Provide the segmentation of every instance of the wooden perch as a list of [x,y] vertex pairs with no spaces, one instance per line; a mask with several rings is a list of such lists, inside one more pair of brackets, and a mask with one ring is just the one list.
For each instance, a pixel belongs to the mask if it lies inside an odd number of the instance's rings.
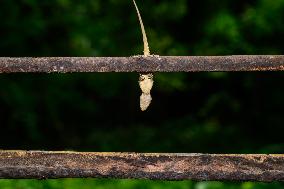
[[38,72],[47,73],[56,72],[60,73],[73,72],[137,72],[141,73],[146,72],[186,72],[209,71],[284,71],[284,55],[241,55],[239,56],[181,56],[177,57],[171,56],[153,56],[145,57],[141,56],[133,57],[45,57],[39,58],[23,57],[16,58],[0,57],[0,73],[31,72]]
[[263,181],[267,182],[274,181],[284,181],[284,155],[273,155],[231,154],[161,154],[155,153],[151,154],[139,153],[96,153],[74,152],[54,152],[32,151],[0,151],[0,178],[13,179],[18,179],[22,178],[27,179],[34,178],[38,179],[59,178],[85,178],[89,177],[93,178],[146,179],[171,180],[186,180],[188,179],[200,181],[211,180],[230,181]]

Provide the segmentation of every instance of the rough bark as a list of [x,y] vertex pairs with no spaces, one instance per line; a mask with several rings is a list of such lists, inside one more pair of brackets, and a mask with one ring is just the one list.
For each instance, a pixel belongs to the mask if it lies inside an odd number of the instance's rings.
[[145,57],[141,56],[129,57],[44,57],[40,58],[24,57],[14,58],[4,57],[0,57],[0,73],[29,72],[41,72],[46,73],[57,72],[61,73],[72,72],[137,72],[141,73],[163,72],[186,72],[209,71],[284,71],[284,55],[240,55],[238,56],[181,56],[177,57],[171,56],[153,56]]
[[99,153],[77,152],[55,152],[33,151],[0,151],[0,178],[16,179],[23,178],[25,179],[30,178],[44,179],[53,178],[85,178],[90,177],[94,178],[147,179],[170,180],[188,180],[188,179],[200,181],[209,180],[219,180],[226,181],[230,180],[239,181],[263,181],[267,182],[274,181],[284,181],[284,155],[244,154],[163,154],[155,153],[151,154],[139,153]]

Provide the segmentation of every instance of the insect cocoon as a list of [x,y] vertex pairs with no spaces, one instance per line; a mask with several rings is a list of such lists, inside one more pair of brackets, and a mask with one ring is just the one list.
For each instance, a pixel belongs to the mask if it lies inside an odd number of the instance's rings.
[[141,89],[142,93],[142,95],[140,97],[140,107],[142,111],[145,111],[149,106],[152,100],[151,95],[150,93],[153,86],[153,74],[149,73],[151,74],[140,74],[139,81],[139,85]]

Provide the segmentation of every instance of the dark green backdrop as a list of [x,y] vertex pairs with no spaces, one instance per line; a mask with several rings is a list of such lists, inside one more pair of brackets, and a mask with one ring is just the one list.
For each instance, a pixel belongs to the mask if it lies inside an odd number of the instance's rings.
[[[5,149],[99,151],[171,152],[234,153],[284,153],[284,137],[283,112],[284,98],[283,73],[267,72],[265,73],[160,73],[155,75],[155,83],[153,91],[153,102],[148,112],[139,112],[139,100],[140,90],[137,83],[138,75],[126,73],[50,74],[0,74],[0,148]],[[88,0],[84,1],[66,0],[0,0],[0,56],[128,56],[142,54],[143,46],[141,33],[135,10],[131,0]],[[241,54],[284,54],[284,0],[174,0],[145,1],[137,0],[148,35],[149,44],[152,53],[162,55],[218,55]],[[264,184],[249,183],[189,182],[154,182],[146,181],[78,180],[41,181],[0,180],[0,188],[18,188],[127,188],[194,188],[198,189],[225,188],[280,188],[284,185],[280,183]]]

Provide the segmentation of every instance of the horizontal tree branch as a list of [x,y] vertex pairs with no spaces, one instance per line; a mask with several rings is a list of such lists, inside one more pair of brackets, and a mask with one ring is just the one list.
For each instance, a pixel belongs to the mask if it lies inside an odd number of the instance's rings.
[[230,154],[161,154],[155,153],[151,154],[139,153],[97,153],[75,152],[54,152],[32,151],[0,151],[0,178],[12,179],[27,178],[47,179],[50,178],[85,178],[90,177],[94,178],[145,179],[172,180],[184,180],[188,179],[200,181],[208,180],[255,181],[284,181],[284,155],[274,155]]
[[141,56],[129,57],[44,57],[40,58],[24,57],[14,58],[0,57],[0,73],[29,72],[41,72],[46,73],[57,72],[61,73],[72,72],[185,72],[208,71],[284,71],[284,55],[240,55],[238,56],[176,56],[178,57],[170,56],[155,56],[145,57]]

